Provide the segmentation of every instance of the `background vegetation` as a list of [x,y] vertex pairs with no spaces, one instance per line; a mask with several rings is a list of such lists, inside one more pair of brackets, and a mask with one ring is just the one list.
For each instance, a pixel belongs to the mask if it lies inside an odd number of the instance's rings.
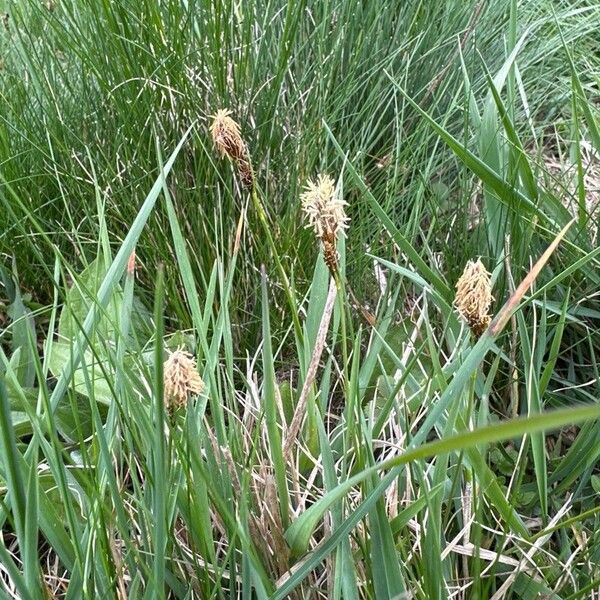
[[[0,523],[0,580],[8,597],[283,598],[590,598],[600,593],[598,365],[600,164],[598,4],[588,0],[453,0],[445,2],[350,1],[24,0],[5,4],[0,36]],[[313,233],[305,228],[298,198],[307,180],[320,172],[332,174],[348,204],[350,227],[340,249],[344,280],[376,321],[369,324],[344,290],[337,295],[330,326],[319,327],[328,305],[329,275]],[[480,256],[493,275],[494,312],[509,319],[475,341],[452,307],[455,283],[468,260]],[[230,107],[250,150],[274,248],[231,164],[215,155],[208,130],[212,114]],[[177,346],[194,353],[206,390],[179,411],[164,410],[162,363]],[[537,274],[533,265],[572,218],[574,222]],[[301,400],[302,428],[296,440],[289,427]],[[320,357],[314,381],[309,365]],[[516,289],[529,276],[530,289]]]

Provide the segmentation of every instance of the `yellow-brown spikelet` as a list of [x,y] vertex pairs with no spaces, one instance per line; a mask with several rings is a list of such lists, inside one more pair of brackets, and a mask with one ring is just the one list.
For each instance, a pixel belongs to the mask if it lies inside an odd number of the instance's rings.
[[254,173],[251,164],[249,160],[238,160],[238,170],[241,182],[247,188],[252,188],[254,181]]
[[337,269],[337,257],[336,242],[334,237],[325,235],[322,239],[323,247],[323,253],[324,261],[328,268],[333,275]]
[[475,337],[480,337],[489,325],[490,319],[489,310],[494,299],[491,292],[491,284],[490,275],[480,258],[476,261],[469,261],[465,267],[463,272],[456,285],[455,305],[459,313],[465,319]]
[[237,161],[247,161],[247,147],[241,136],[240,126],[235,120],[230,117],[231,111],[227,109],[219,109],[213,119],[211,127],[211,133],[214,145],[218,151],[223,157],[227,156],[231,159]]
[[334,181],[327,175],[320,174],[315,181],[309,180],[301,197],[302,208],[308,220],[307,227],[311,227],[323,244],[325,261],[332,274],[337,270],[337,258],[336,245],[337,235],[347,228],[349,220],[345,213],[346,202],[337,194]]
[[204,389],[205,385],[197,371],[196,362],[191,354],[181,349],[178,349],[169,355],[163,366],[164,392],[165,404],[170,408],[177,408],[185,405],[190,394],[197,395],[201,393]]

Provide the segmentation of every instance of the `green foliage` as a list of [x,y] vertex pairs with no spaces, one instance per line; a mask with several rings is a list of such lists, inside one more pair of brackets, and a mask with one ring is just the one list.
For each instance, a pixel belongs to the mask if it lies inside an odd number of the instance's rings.
[[[325,597],[340,598],[445,597],[586,598],[600,586],[599,268],[597,54],[594,46],[599,7],[586,1],[479,2],[221,1],[24,2],[10,3],[0,36],[0,540],[1,588],[9,598],[252,598]],[[351,218],[348,236],[338,241],[340,273],[334,284],[311,231],[304,229],[298,197],[305,180],[321,171],[335,177]],[[495,317],[486,333],[475,340],[453,308],[454,286],[467,260],[478,255],[492,273]],[[231,166],[211,149],[210,114],[231,107],[250,151],[258,187],[251,192],[240,185]],[[163,361],[178,347],[194,353],[205,388],[180,408],[165,404]]]

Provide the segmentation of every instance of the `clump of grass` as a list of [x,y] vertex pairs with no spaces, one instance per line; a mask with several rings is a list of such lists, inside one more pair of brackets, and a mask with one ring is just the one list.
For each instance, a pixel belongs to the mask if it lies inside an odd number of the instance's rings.
[[[57,597],[194,597],[486,598],[587,597],[599,586],[598,436],[598,249],[592,246],[583,147],[600,144],[594,103],[578,66],[594,60],[588,37],[598,8],[558,3],[551,17],[544,2],[364,3],[245,3],[223,6],[143,2],[58,4],[51,10],[27,0],[12,8],[10,27],[0,40],[5,52],[0,129],[2,226],[1,301],[6,308],[0,333],[0,584],[9,598],[38,598],[40,588]],[[545,173],[530,152],[558,106],[577,182],[559,190],[542,184]],[[351,317],[348,282],[366,292],[372,317],[365,326]],[[563,75],[567,63],[570,81],[550,96],[542,73]],[[301,188],[312,172],[338,173],[344,194],[326,175]],[[209,146],[235,166],[235,177],[226,177]],[[475,224],[466,210],[474,197],[480,214]],[[304,209],[312,232],[306,233],[299,213]],[[236,107],[208,117],[215,105]],[[499,309],[491,319],[492,285]],[[323,252],[314,253],[315,233]]]

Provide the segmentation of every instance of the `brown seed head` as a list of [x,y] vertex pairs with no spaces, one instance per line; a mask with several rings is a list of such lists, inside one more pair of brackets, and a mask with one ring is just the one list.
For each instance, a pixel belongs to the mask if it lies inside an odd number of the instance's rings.
[[316,182],[309,180],[301,196],[302,208],[308,220],[308,227],[312,227],[318,238],[329,243],[334,243],[337,234],[347,228],[349,220],[345,213],[346,202],[337,195],[334,182],[328,175],[318,175]]
[[490,321],[489,309],[494,298],[491,293],[491,286],[490,275],[480,258],[476,261],[469,261],[456,285],[455,305],[459,313],[466,321],[474,334],[479,337],[488,326]]
[[227,156],[233,160],[247,161],[247,148],[241,136],[240,127],[238,123],[230,117],[231,111],[227,109],[219,109],[215,116],[211,128],[211,132],[214,145],[222,157]]
[[244,187],[248,188],[252,188],[254,181],[254,174],[251,163],[246,160],[238,160],[238,172],[242,183]]
[[176,408],[185,405],[189,394],[198,395],[204,390],[205,385],[197,371],[196,362],[192,355],[185,351],[179,349],[169,355],[163,366],[164,388],[164,396],[166,404],[170,408]]

